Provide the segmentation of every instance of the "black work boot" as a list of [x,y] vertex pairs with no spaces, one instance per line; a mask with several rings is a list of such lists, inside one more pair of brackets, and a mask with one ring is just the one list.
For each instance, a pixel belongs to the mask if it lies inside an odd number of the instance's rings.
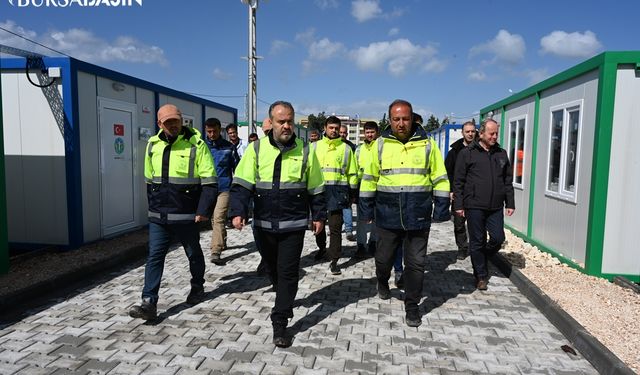
[[147,321],[151,321],[157,319],[157,309],[156,305],[151,303],[149,298],[143,298],[141,305],[135,305],[130,308],[129,312],[129,316],[133,318],[139,318]]
[[357,249],[354,255],[354,256],[356,259],[360,259],[367,258],[368,255],[364,245],[362,244],[357,244]]
[[326,259],[326,249],[324,248],[319,248],[315,254],[314,256],[314,260],[319,261],[325,261]]
[[192,287],[192,288],[188,296],[187,295],[186,303],[190,305],[196,305],[203,301],[205,296],[204,289],[205,288],[196,288]]
[[273,344],[278,347],[285,348],[292,346],[292,339],[287,334],[286,329],[287,323],[286,321],[282,322],[276,322],[272,322],[273,330]]
[[411,310],[407,310],[405,320],[407,325],[411,327],[417,327],[421,325],[422,321],[419,310],[417,309],[413,309]]
[[468,250],[464,248],[460,248],[457,253],[456,259],[457,258],[459,260],[464,260],[468,255]]

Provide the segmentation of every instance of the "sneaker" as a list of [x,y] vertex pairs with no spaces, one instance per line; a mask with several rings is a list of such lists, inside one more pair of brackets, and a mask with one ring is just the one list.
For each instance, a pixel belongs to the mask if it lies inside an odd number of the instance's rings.
[[279,323],[273,322],[273,344],[278,347],[285,348],[292,346],[292,339],[287,335],[286,328],[286,323]]
[[379,298],[383,300],[387,300],[391,298],[391,295],[388,284],[386,285],[381,284],[383,283],[378,282],[377,287],[377,294]]
[[459,249],[456,258],[459,260],[465,260],[468,255],[468,250],[466,249]]
[[338,265],[336,260],[335,260],[330,263],[330,270],[331,274],[336,275],[340,275],[341,273],[341,271]]
[[221,257],[221,254],[217,253],[213,253],[210,258],[210,262],[215,264],[218,265],[224,265],[224,262]]
[[196,305],[200,303],[204,300],[205,295],[204,290],[204,288],[198,288],[196,289],[192,288],[188,296],[187,295],[186,303],[190,305]]
[[406,316],[405,319],[407,325],[411,327],[419,327],[422,323],[421,316],[420,318],[419,310],[410,310],[406,312]]
[[404,281],[403,272],[396,272],[395,275],[394,283],[397,289],[403,289],[404,285]]
[[326,260],[326,250],[322,249],[318,249],[315,255],[314,254],[314,259],[317,261],[322,261]]
[[484,291],[488,289],[488,282],[486,279],[480,278],[482,279],[478,279],[476,287],[479,291],[480,290]]
[[133,318],[139,318],[147,321],[151,321],[157,319],[157,307],[148,300],[143,298],[141,305],[135,305],[129,309],[129,316]]
[[365,249],[364,245],[360,244],[358,244],[357,247],[357,249],[354,255],[354,257],[358,259],[362,259],[367,257],[367,252]]
[[356,237],[354,233],[353,232],[349,232],[346,237],[347,240],[350,241],[354,242],[356,241]]

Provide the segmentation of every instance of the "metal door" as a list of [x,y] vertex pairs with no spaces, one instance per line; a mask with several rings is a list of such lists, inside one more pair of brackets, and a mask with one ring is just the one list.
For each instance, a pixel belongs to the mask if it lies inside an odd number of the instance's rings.
[[133,145],[133,125],[135,121],[136,106],[132,104],[105,99],[99,99],[99,128],[101,196],[102,228],[102,235],[107,236],[137,226],[137,200],[135,174],[135,165]]

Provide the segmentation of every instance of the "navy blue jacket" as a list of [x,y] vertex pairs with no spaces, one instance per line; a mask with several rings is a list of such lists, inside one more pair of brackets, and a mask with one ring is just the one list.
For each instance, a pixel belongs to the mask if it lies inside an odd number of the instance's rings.
[[217,175],[218,177],[218,192],[225,192],[230,190],[233,177],[233,173],[240,159],[237,153],[236,147],[230,142],[220,137],[217,140],[213,141],[205,137],[205,141],[213,157]]

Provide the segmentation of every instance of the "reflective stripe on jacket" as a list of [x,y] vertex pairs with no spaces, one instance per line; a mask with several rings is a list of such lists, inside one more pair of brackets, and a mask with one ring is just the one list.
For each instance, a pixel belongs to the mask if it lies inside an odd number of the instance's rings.
[[346,208],[351,204],[350,198],[356,195],[358,186],[357,175],[357,164],[352,149],[341,138],[331,139],[324,137],[312,144],[322,169],[322,173],[324,178],[327,204],[327,209],[330,211]]
[[294,135],[291,141],[280,150],[273,139],[271,132],[268,136],[253,142],[253,147],[248,147],[236,170],[231,191],[229,217],[241,216],[246,219],[248,210],[248,203],[253,192],[254,198],[254,221],[256,226],[265,230],[275,232],[285,232],[307,229],[309,211],[311,211],[314,220],[326,220],[326,207],[324,199],[324,182],[317,158],[312,150]]
[[441,221],[448,217],[449,191],[450,187],[442,157],[434,140],[429,137],[421,126],[414,124],[413,134],[407,142],[403,143],[394,136],[389,127],[375,142],[372,148],[372,156],[370,162],[363,166],[363,175],[360,187],[359,206],[359,213],[366,222],[375,216],[376,226],[391,229],[416,230],[428,228],[431,222],[432,198],[436,203],[434,220]]
[[147,191],[149,211],[149,221],[161,224],[193,223],[196,215],[209,217],[217,194],[217,178],[210,152],[198,131],[184,126],[182,131],[174,141],[170,143],[162,130],[156,135],[150,138],[146,147],[144,172]]

